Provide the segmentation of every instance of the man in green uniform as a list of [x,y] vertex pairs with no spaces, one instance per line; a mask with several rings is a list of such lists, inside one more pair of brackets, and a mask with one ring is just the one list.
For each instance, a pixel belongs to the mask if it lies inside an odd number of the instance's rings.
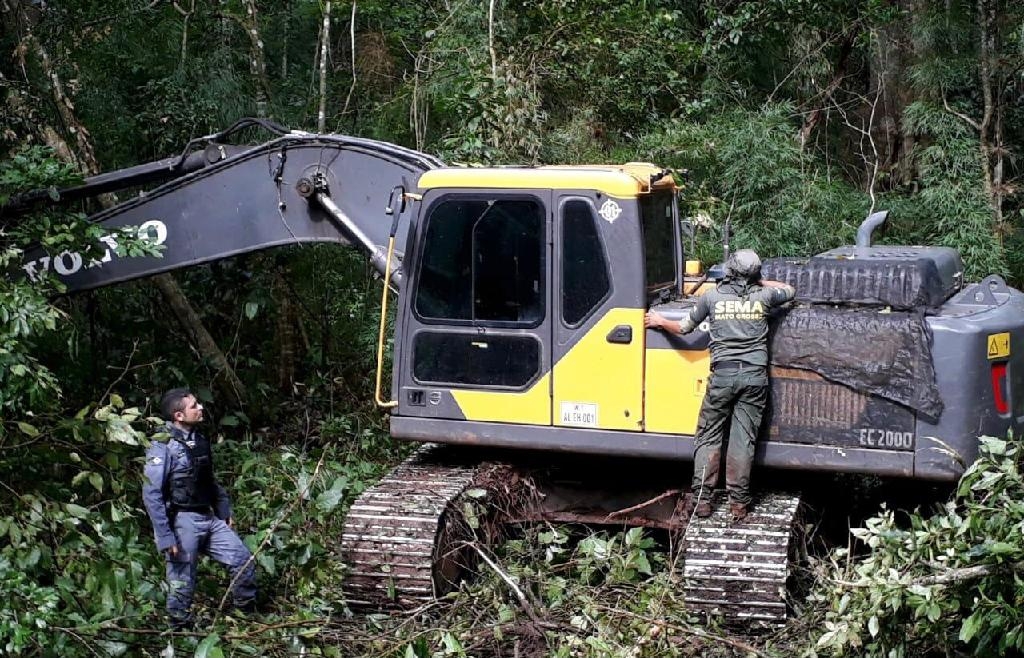
[[769,309],[794,299],[795,288],[781,282],[761,280],[761,261],[753,250],[739,250],[728,258],[725,265],[725,276],[714,289],[702,295],[686,317],[679,321],[669,320],[651,310],[645,317],[645,326],[681,334],[688,333],[708,318],[712,373],[702,405],[696,434],[692,499],[697,516],[706,517],[711,514],[711,492],[717,483],[725,423],[732,420],[726,458],[726,483],[732,517],[737,521],[745,518],[751,498],[749,481],[755,443],[768,397],[767,316]]

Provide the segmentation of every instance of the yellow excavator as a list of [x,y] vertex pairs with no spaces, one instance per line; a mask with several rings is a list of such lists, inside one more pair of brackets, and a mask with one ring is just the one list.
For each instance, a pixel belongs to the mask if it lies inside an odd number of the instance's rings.
[[[311,242],[348,243],[363,251],[384,280],[378,363],[383,363],[387,309],[395,311],[390,388],[378,366],[378,404],[387,411],[394,439],[429,443],[360,497],[348,512],[340,553],[349,567],[349,603],[367,606],[414,606],[451,588],[472,556],[465,549],[469,528],[461,517],[465,496],[528,482],[533,502],[516,510],[517,517],[642,524],[684,532],[687,599],[698,609],[774,624],[785,619],[792,533],[800,496],[765,491],[742,523],[731,524],[723,511],[705,520],[680,517],[680,490],[653,489],[643,476],[628,481],[626,465],[641,460],[692,462],[697,418],[709,375],[707,328],[680,337],[643,329],[648,308],[678,320],[721,273],[687,261],[674,174],[653,164],[478,168],[448,167],[432,156],[374,140],[291,131],[264,120],[244,120],[225,131],[194,140],[176,157],[89,178],[79,186],[59,191],[59,203],[132,188],[146,190],[91,218],[111,230],[102,259],[37,250],[24,256],[24,277],[58,276],[72,293],[274,246]],[[798,484],[801,473],[856,473],[953,482],[977,456],[979,434],[1003,435],[1024,423],[1024,296],[995,276],[968,285],[957,252],[938,247],[872,246],[871,235],[885,213],[867,219],[853,244],[813,256],[768,260],[763,273],[797,287],[797,301],[773,320],[772,396],[756,455],[756,469],[789,470]],[[127,225],[162,248],[162,257],[118,258],[115,229]],[[54,202],[49,191],[25,191],[0,209],[4,216]],[[232,134],[255,125],[272,132],[271,139],[254,147],[231,144]],[[613,464],[622,477],[579,486],[593,463]],[[545,476],[537,465],[557,465],[558,476]]]

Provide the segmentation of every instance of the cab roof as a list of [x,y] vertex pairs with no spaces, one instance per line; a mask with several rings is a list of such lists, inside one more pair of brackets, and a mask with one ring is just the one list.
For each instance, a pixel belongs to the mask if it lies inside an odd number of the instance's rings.
[[[636,197],[657,190],[675,191],[677,187],[673,177],[664,169],[649,163],[628,163],[621,165],[568,165],[533,167],[459,168],[440,168],[426,171],[419,180],[419,187],[423,190],[442,188],[515,189],[554,189],[595,190],[611,196],[623,198]],[[652,186],[652,176],[655,180]]]

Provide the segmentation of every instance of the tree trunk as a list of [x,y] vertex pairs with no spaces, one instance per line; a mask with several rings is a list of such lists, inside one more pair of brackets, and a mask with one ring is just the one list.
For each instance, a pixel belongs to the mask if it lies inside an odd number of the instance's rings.
[[[1001,134],[992,134],[1001,131],[1001,122],[996,120],[996,106],[998,102],[993,92],[994,69],[998,67],[998,40],[996,21],[998,0],[978,0],[977,7],[980,32],[980,43],[979,58],[983,103],[983,116],[979,126],[979,144],[984,166],[984,189],[991,206],[994,233],[1002,247],[1004,228],[1003,224],[1002,197],[999,187],[995,184],[992,157],[995,150],[992,143],[999,144],[1002,138]],[[997,171],[1001,176],[1001,165]]]
[[846,76],[849,59],[856,34],[848,34],[842,41],[833,72],[832,79],[822,94],[821,105],[810,112],[804,122],[799,134],[801,148],[805,148],[813,132],[819,123],[826,109],[832,102],[832,97]]
[[340,116],[345,116],[347,112],[357,81],[356,50],[356,30],[357,2],[354,0],[351,9],[350,28],[351,74],[352,78],[348,93]]
[[179,58],[179,70],[184,71],[186,66],[189,23],[191,17],[195,12],[195,0],[192,0],[189,8],[187,11],[175,2],[173,6],[183,18],[182,23],[182,33]]
[[296,346],[295,313],[291,299],[291,293],[281,272],[275,269],[273,283],[274,296],[277,304],[276,328],[278,351],[278,359],[277,376],[279,389],[283,392],[290,392],[295,378]]
[[270,95],[270,89],[266,69],[264,44],[260,35],[257,10],[255,0],[242,0],[246,10],[246,15],[243,26],[250,40],[249,68],[256,86],[256,95],[257,115],[262,118],[266,118]]
[[286,0],[283,4],[283,22],[282,31],[283,31],[281,52],[280,75],[282,82],[286,82],[289,74],[288,67],[289,42],[291,22],[292,0]]
[[891,183],[910,184],[916,175],[910,156],[915,142],[914,137],[905,131],[903,125],[903,114],[907,106],[914,100],[912,85],[907,84],[907,68],[913,57],[908,21],[913,20],[915,1],[901,0],[898,5],[904,18],[878,26],[873,31],[873,44],[869,51],[870,94],[878,98],[871,137],[878,151],[879,169],[884,172],[892,172]]
[[325,0],[320,41],[319,82],[319,99],[318,120],[317,124],[318,132],[322,133],[326,132],[326,108],[327,86],[327,62],[329,45],[331,0]]

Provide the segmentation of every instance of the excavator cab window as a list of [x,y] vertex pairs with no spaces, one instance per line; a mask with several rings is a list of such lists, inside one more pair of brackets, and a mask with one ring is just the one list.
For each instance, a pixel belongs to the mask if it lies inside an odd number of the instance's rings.
[[612,291],[607,260],[599,234],[595,215],[590,202],[580,199],[571,199],[562,206],[562,319],[567,326],[574,327],[580,324],[596,310]]
[[676,264],[678,260],[676,253],[677,236],[674,218],[675,196],[670,192],[666,191],[641,196],[639,202],[645,252],[646,285],[649,296],[658,297],[662,291],[669,291],[675,286],[677,278]]
[[417,334],[413,343],[413,378],[420,385],[476,386],[521,389],[533,382],[540,374],[541,345],[535,337],[527,335],[498,335],[478,336],[451,332],[425,331]]
[[431,210],[426,223],[421,270],[414,308],[418,316],[425,322],[436,321],[448,324],[467,324],[501,327],[535,327],[545,318],[544,262],[545,224],[543,205],[535,198],[476,198],[460,196],[442,200]]

